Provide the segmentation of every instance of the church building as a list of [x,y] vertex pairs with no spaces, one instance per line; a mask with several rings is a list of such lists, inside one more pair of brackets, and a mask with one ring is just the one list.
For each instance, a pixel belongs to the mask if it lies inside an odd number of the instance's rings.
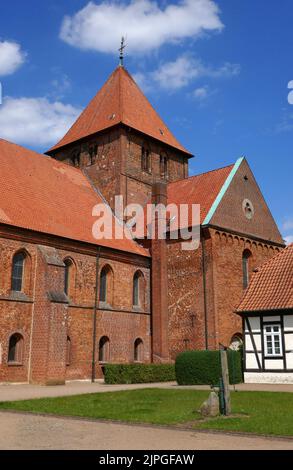
[[[235,311],[246,288],[253,270],[283,249],[284,242],[245,157],[228,166],[190,177],[187,171],[192,154],[182,146],[161,119],[125,68],[119,65],[62,139],[42,155],[0,138],[0,266],[0,382],[24,382],[46,384],[60,384],[68,380],[102,378],[105,363],[171,363],[179,352],[189,349],[218,349],[219,344],[235,347],[242,341],[242,321]],[[167,204],[200,204],[200,243],[196,250],[184,250],[180,239],[132,239],[128,237],[96,240],[93,235],[93,207],[104,202],[113,210],[116,196],[122,195],[125,204],[138,203],[144,207],[148,202]]]

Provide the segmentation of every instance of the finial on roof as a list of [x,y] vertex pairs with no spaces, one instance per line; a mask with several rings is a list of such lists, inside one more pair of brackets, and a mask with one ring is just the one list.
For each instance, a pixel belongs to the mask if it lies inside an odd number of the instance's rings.
[[126,39],[123,35],[121,39],[121,44],[119,50],[120,54],[119,58],[120,60],[120,64],[118,64],[122,67],[123,67],[124,55],[124,50],[126,46]]

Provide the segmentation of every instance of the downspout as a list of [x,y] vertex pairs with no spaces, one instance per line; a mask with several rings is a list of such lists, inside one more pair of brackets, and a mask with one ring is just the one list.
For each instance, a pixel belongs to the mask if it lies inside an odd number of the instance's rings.
[[207,350],[209,349],[208,344],[208,316],[207,299],[206,278],[206,273],[205,252],[205,240],[204,235],[202,230],[202,270],[203,284],[204,304],[204,314],[205,334],[205,349]]
[[96,326],[97,314],[99,299],[99,267],[100,251],[100,247],[99,247],[97,256],[96,257],[96,272],[95,293],[95,298],[93,316],[93,334],[92,355],[92,367],[91,382],[94,383],[95,381],[96,376],[95,372],[96,358],[96,330],[97,330]]

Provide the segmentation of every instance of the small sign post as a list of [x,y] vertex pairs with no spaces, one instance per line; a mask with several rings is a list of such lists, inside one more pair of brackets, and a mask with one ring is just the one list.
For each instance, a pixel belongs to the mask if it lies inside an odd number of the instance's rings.
[[222,376],[224,391],[225,411],[225,415],[227,416],[231,414],[231,403],[229,383],[229,375],[228,364],[227,353],[226,349],[221,348],[220,350],[221,366],[222,372]]

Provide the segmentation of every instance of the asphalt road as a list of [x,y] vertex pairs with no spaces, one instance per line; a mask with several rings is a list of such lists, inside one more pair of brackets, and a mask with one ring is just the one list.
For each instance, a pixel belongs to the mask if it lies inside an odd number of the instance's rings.
[[293,450],[293,440],[230,435],[226,434],[186,431],[146,426],[127,425],[63,418],[47,417],[12,413],[0,412],[0,450],[7,450],[75,450],[174,450],[281,450]]

